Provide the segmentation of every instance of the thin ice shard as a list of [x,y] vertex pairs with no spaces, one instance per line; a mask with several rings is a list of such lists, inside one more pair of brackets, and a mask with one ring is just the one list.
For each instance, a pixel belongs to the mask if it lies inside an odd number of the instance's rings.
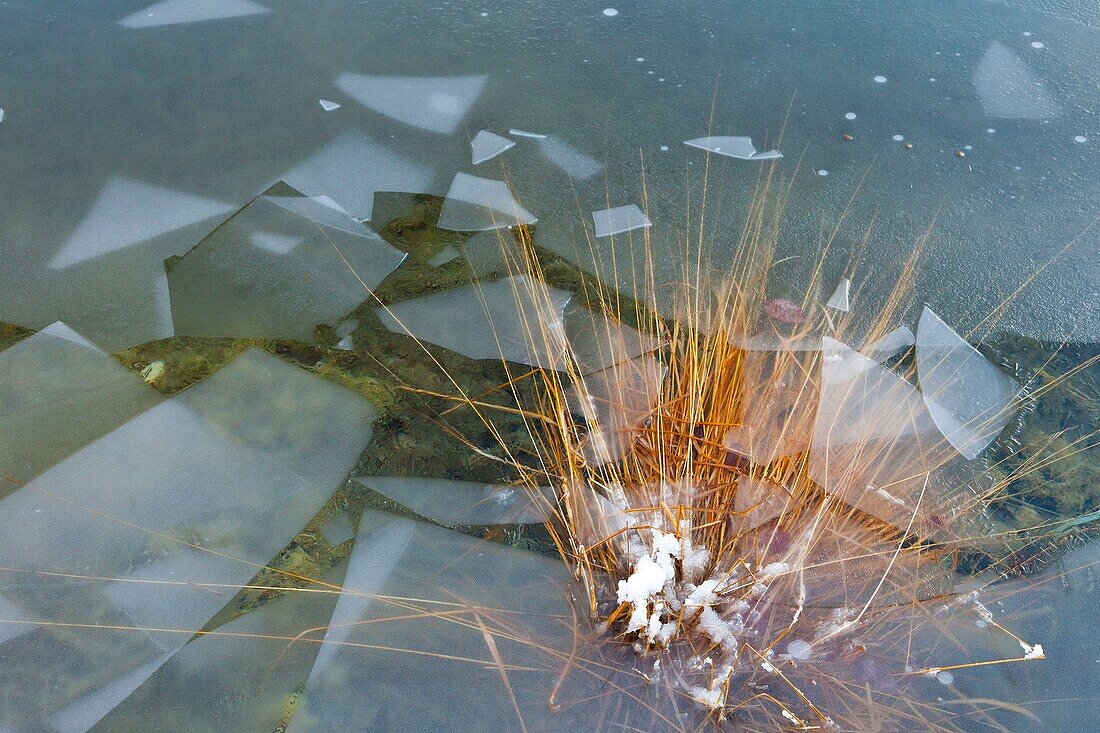
[[1012,415],[1011,406],[1019,390],[1018,386],[947,325],[930,309],[925,307],[919,320],[916,343],[916,362],[918,377],[927,407],[937,426],[959,453],[968,459],[974,459],[1000,433]]
[[534,495],[522,487],[514,487],[463,481],[413,477],[371,476],[354,479],[360,484],[379,493],[424,517],[444,526],[493,525],[543,523],[552,514],[552,491],[548,488],[542,488]]
[[590,427],[583,451],[585,458],[594,466],[618,460],[625,452],[633,437],[636,426],[650,414],[658,403],[666,368],[657,357],[647,354],[584,377],[580,384],[570,388],[567,395],[571,410],[583,416]]
[[368,108],[398,121],[421,129],[443,134],[452,134],[457,129],[463,118],[480,94],[488,80],[488,74],[453,77],[387,77],[345,73],[337,78],[336,85],[347,94]]
[[456,231],[480,231],[536,223],[538,219],[516,201],[505,182],[482,178],[459,172],[453,180],[443,205],[437,224],[438,228]]
[[160,237],[174,231],[228,214],[235,208],[229,204],[123,177],[112,177],[106,182],[81,222],[49,263],[51,269],[58,270]]
[[826,303],[827,307],[846,312],[850,310],[850,288],[851,282],[849,278],[844,278],[837,287]]
[[603,170],[603,164],[594,158],[576,149],[565,141],[553,136],[543,136],[536,139],[545,158],[574,180],[588,180]]
[[526,131],[521,129],[513,128],[509,128],[509,134],[520,137],[539,140],[548,138],[548,136],[544,134]]
[[513,141],[485,130],[480,130],[471,142],[472,154],[472,164],[477,165],[487,161],[514,147],[516,143]]
[[164,0],[149,7],[125,17],[117,23],[127,28],[142,28],[190,23],[213,20],[220,20],[269,12],[269,9],[251,0]]
[[[0,475],[17,482],[28,481],[55,463],[160,401],[159,394],[82,336],[60,323],[56,323],[0,353],[0,436]],[[0,486],[0,496],[6,495],[18,485],[10,484]]]
[[562,322],[564,309],[572,296],[568,293],[522,275],[456,288],[374,309],[389,331],[411,336],[452,350],[473,359],[499,359],[559,370],[566,366],[566,345]]
[[[65,722],[62,730],[82,731],[145,680],[169,656],[175,652],[304,526],[345,476],[368,438],[374,417],[373,407],[359,396],[253,348],[209,378],[141,414],[46,471],[0,503],[6,541],[0,548],[0,562],[5,568],[31,571],[0,573],[0,594],[44,625],[0,644],[0,656],[11,661],[0,669],[0,725],[6,729],[53,730],[46,721]],[[100,626],[94,633],[72,633],[71,622]],[[48,569],[61,575],[41,576],[34,571]]]
[[360,219],[371,219],[375,191],[391,191],[413,193],[435,193],[431,188],[434,172],[430,167],[417,163],[354,130],[342,134],[306,160],[282,176],[285,182],[307,196],[329,196],[353,216]]
[[598,211],[592,213],[596,237],[605,237],[651,226],[651,222],[636,204],[631,204]]
[[334,111],[338,109],[343,105],[329,100],[324,99],[320,99],[319,103],[323,110],[327,112]]
[[181,335],[312,340],[315,325],[333,323],[367,299],[371,290],[401,263],[405,256],[331,202],[306,198],[286,186],[276,186],[250,203],[202,241],[173,266],[168,275],[175,332]]
[[1029,68],[1027,64],[1001,43],[992,41],[972,76],[972,81],[985,114],[991,117],[1026,119],[1048,119],[1058,117],[1061,111],[1043,81]]
[[440,267],[462,256],[454,247],[447,245],[429,260],[429,264],[433,267]]
[[738,136],[710,136],[684,141],[685,145],[709,151],[720,155],[745,160],[763,160],[781,158],[782,154],[775,150],[758,153],[755,148],[750,137]]

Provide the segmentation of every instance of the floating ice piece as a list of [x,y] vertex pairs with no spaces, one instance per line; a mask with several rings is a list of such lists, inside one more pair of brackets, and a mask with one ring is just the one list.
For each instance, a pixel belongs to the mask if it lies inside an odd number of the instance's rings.
[[269,9],[251,0],[165,0],[128,16],[117,22],[122,26],[130,28],[141,28],[190,23],[202,21],[220,20],[269,12]]
[[844,278],[830,297],[826,304],[827,307],[846,312],[850,310],[850,288],[851,282],[849,278]]
[[582,374],[589,374],[654,351],[661,346],[661,340],[655,336],[643,333],[627,326],[607,314],[579,306],[567,309],[565,316],[565,331],[571,352]]
[[506,138],[485,130],[480,130],[471,142],[472,154],[472,164],[477,165],[495,157],[515,146],[515,142]]
[[323,110],[327,112],[334,111],[338,109],[343,105],[329,100],[324,99],[320,99],[319,103]]
[[564,309],[571,297],[569,293],[521,275],[456,288],[374,309],[383,323],[393,333],[409,334],[421,340],[444,347],[473,359],[497,359],[560,370],[566,366],[566,344],[562,322]]
[[381,494],[425,518],[445,526],[521,524],[542,523],[553,513],[553,494],[550,488],[541,488],[534,495],[525,488],[443,479],[385,476],[356,477],[358,483]]
[[583,451],[586,459],[593,465],[602,465],[619,459],[628,447],[638,424],[648,416],[658,404],[661,386],[666,372],[665,366],[654,356],[647,354],[584,377],[580,385],[568,388],[567,395],[571,409],[584,417],[590,428]]
[[122,177],[111,177],[104,185],[88,212],[51,261],[48,267],[58,270],[156,238],[174,231],[228,214],[235,208],[229,204]]
[[454,247],[447,245],[442,249],[427,262],[433,267],[439,267],[452,261],[460,257],[460,253]]
[[651,222],[636,204],[630,204],[598,211],[592,213],[596,237],[606,237],[642,228],[647,228],[651,226]]
[[[19,482],[28,481],[58,461],[160,401],[159,394],[105,353],[59,321],[0,353],[0,436],[0,476]],[[8,494],[17,484],[0,484],[0,496]]]
[[480,94],[488,80],[488,75],[476,75],[453,77],[387,77],[345,73],[337,78],[336,85],[344,92],[368,108],[398,121],[421,129],[443,134],[452,134],[457,129],[463,118]]
[[526,131],[514,128],[510,128],[508,133],[514,136],[523,137],[533,139],[546,139],[548,136],[544,134]]
[[411,193],[434,193],[430,188],[435,174],[430,168],[407,159],[398,153],[379,144],[357,131],[349,131],[336,138],[308,159],[282,176],[285,182],[307,196],[329,195],[353,216],[360,219],[371,219],[374,195],[377,191],[391,191]]
[[477,231],[509,227],[521,224],[534,224],[538,219],[518,203],[512,195],[506,183],[497,180],[481,178],[463,173],[457,173],[453,180],[443,205],[437,224],[438,228],[459,231]]
[[685,145],[709,151],[721,155],[746,160],[761,160],[782,158],[782,154],[775,150],[758,153],[753,144],[750,137],[736,136],[710,136],[684,141]]
[[540,149],[546,159],[573,179],[578,180],[588,180],[603,170],[603,163],[576,149],[565,141],[553,136],[542,136],[537,139]]
[[[0,502],[0,519],[7,539],[0,550],[0,594],[43,625],[2,643],[0,654],[10,662],[0,667],[0,727],[17,730],[86,730],[138,686],[199,629],[298,532],[344,478],[369,436],[375,412],[362,397],[252,348],[211,377],[148,410],[60,462]],[[101,627],[90,633],[73,633],[72,623]],[[45,569],[70,576],[42,577],[33,572]]]
[[898,353],[914,345],[915,338],[911,331],[905,326],[899,326],[860,350],[863,355],[880,363],[884,362]]
[[327,201],[306,198],[284,185],[276,185],[253,201],[198,244],[171,268],[168,278],[175,331],[181,335],[312,340],[314,326],[334,322],[368,298],[370,291],[401,263],[406,254],[389,246],[379,236]]
[[1043,81],[1017,56],[1003,44],[992,41],[972,76],[972,81],[986,115],[993,117],[1031,119],[1054,118],[1059,116],[1060,110]]
[[925,401],[932,418],[949,442],[967,459],[974,459],[999,434],[1011,417],[1010,408],[1019,389],[1017,385],[947,325],[929,308],[925,307],[919,320],[916,343],[916,363],[918,378]]

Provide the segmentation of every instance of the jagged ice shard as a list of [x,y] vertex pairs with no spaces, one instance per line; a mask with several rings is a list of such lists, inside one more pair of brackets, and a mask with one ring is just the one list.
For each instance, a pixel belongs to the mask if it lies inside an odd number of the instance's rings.
[[1047,89],[1045,83],[1030,69],[1026,63],[1000,42],[991,42],[972,76],[972,81],[985,114],[991,117],[1027,119],[1056,118],[1060,113],[1059,107]]
[[0,595],[37,624],[0,644],[0,657],[12,661],[0,668],[0,725],[3,729],[84,732],[154,673],[296,534],[343,480],[370,434],[375,412],[365,399],[258,350],[250,349],[211,377],[144,412],[46,471],[0,503],[6,541],[0,548]]
[[142,28],[216,20],[266,13],[270,9],[251,0],[164,0],[128,16],[119,21],[119,25],[130,28]]
[[827,307],[846,312],[850,310],[850,288],[851,282],[849,278],[844,278],[837,287],[826,303]]
[[513,196],[507,184],[502,181],[482,178],[463,173],[456,173],[447,194],[437,224],[438,228],[456,231],[480,231],[536,223],[537,218],[519,204]]
[[337,78],[336,85],[347,94],[366,107],[395,120],[420,129],[442,134],[454,134],[469,109],[477,99],[488,80],[488,74],[452,77],[387,77],[345,73]]
[[762,160],[783,158],[782,154],[776,150],[757,152],[750,137],[740,136],[710,136],[683,141],[685,145],[709,151],[723,156],[746,160]]
[[515,142],[509,139],[485,130],[480,130],[471,142],[472,156],[472,164],[477,165],[492,159],[515,146]]

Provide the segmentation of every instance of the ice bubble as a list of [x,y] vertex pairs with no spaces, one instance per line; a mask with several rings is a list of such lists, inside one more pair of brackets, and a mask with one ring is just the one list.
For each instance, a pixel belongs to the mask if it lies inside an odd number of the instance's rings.
[[1034,41],[1029,45],[1033,48],[1037,49],[1041,49],[1045,47],[1045,43],[1038,41]]
[[904,136],[900,135],[901,134],[896,134],[891,137],[895,141],[900,142],[904,140]]
[[790,642],[787,647],[787,652],[792,659],[801,660],[806,660],[810,659],[812,651],[811,645],[806,641],[799,639],[795,639]]
[[342,106],[340,104],[329,100],[324,99],[320,99],[319,103],[323,110],[327,112],[333,111],[340,108]]
[[636,57],[635,61],[640,63],[645,61],[645,58],[643,57]]
[[662,152],[667,151],[669,150],[669,146],[665,145],[661,145],[660,148],[660,149]]
[[819,169],[816,173],[820,176],[826,176],[830,173],[825,169]]
[[617,16],[619,11],[614,8],[609,7],[602,10],[603,16],[612,17]]
[[857,114],[853,112],[849,112],[844,115],[845,119],[849,120],[853,120],[857,118]]
[[1025,31],[1022,35],[1026,37],[1029,37],[1033,34],[1029,31]]
[[876,75],[873,80],[877,83],[884,83],[887,81],[887,77],[880,75]]
[[996,132],[995,128],[987,128],[986,132],[989,134],[993,134]]
[[971,145],[965,145],[964,148],[965,150],[969,151],[973,149],[973,146]]
[[935,675],[935,679],[939,682],[944,685],[950,685],[953,683],[954,679],[953,675],[949,672],[945,671],[940,671]]
[[1074,141],[1077,143],[1083,143],[1087,142],[1088,138],[1086,136],[1082,135],[1078,135],[1074,137]]

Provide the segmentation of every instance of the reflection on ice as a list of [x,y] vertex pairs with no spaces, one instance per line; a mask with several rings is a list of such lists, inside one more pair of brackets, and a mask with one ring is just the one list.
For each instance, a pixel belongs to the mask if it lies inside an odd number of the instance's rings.
[[521,224],[534,224],[538,219],[516,201],[506,183],[497,180],[481,178],[460,172],[456,174],[447,193],[437,224],[438,228],[456,231],[477,231],[509,227]]
[[523,488],[444,479],[389,476],[356,477],[357,482],[379,493],[419,515],[444,526],[524,524],[545,522],[552,510],[552,495],[549,489],[542,490],[536,497]]
[[114,176],[106,182],[92,205],[76,229],[63,244],[49,264],[50,269],[60,269],[159,237],[173,231],[221,216],[232,211],[233,205],[127,178]]
[[333,323],[369,297],[369,292],[406,257],[326,198],[307,199],[285,185],[276,185],[229,219],[174,265],[168,275],[176,334],[224,337],[275,338],[311,341],[315,325]]
[[635,203],[598,211],[592,213],[596,237],[606,237],[642,228],[647,228],[652,225],[650,221]]
[[[0,456],[0,476],[19,482],[27,481],[61,459],[157,403],[159,394],[109,356],[63,324],[57,322],[0,353]],[[0,485],[0,496],[6,495],[15,485]]]
[[119,21],[120,25],[130,28],[140,28],[189,23],[210,20],[217,20],[269,12],[268,8],[250,0],[165,0],[128,16]]
[[544,136],[537,137],[539,146],[544,156],[554,165],[564,172],[571,178],[577,180],[588,180],[603,170],[603,163],[576,149],[565,141],[553,136]]
[[517,144],[513,141],[485,130],[480,130],[471,142],[472,154],[472,163],[476,165],[488,161],[513,147]]
[[375,311],[386,327],[394,333],[409,334],[418,339],[444,347],[473,359],[499,359],[553,369],[563,369],[565,365],[565,338],[562,324],[563,312],[572,294],[523,276],[516,276],[483,283],[476,283],[393,304]]
[[986,115],[993,117],[1041,119],[1058,117],[1059,107],[1048,91],[1043,81],[1018,57],[1007,47],[997,42],[992,42],[972,76],[972,80]]
[[342,134],[306,160],[282,176],[285,182],[308,196],[329,196],[356,218],[371,219],[374,195],[378,191],[421,193],[429,192],[434,173],[430,168],[412,161],[372,140],[360,132],[354,130]]
[[385,77],[346,73],[337,78],[336,85],[347,94],[368,108],[403,123],[428,131],[445,134],[454,133],[468,110],[477,99],[488,80],[488,75],[477,75],[454,77]]
[[[301,529],[351,467],[369,434],[374,415],[371,405],[356,395],[253,348],[199,384],[150,409],[46,471],[0,503],[0,522],[5,528],[5,542],[0,547],[0,595],[43,625],[0,644],[0,657],[11,661],[0,668],[0,726],[12,730],[52,730],[48,721],[61,714],[67,721],[62,730],[85,731],[105,712],[104,700],[117,702],[144,681]],[[70,628],[72,623],[97,625],[102,628]]]
[[918,326],[916,345],[916,363],[919,381],[930,414],[942,433],[965,458],[973,459],[999,434],[1011,417],[1011,405],[1019,389],[1010,379],[942,321],[931,309],[924,307]]
[[709,151],[721,155],[734,158],[748,160],[762,160],[782,158],[782,154],[775,150],[757,153],[750,137],[736,136],[710,136],[684,141],[685,145]]

